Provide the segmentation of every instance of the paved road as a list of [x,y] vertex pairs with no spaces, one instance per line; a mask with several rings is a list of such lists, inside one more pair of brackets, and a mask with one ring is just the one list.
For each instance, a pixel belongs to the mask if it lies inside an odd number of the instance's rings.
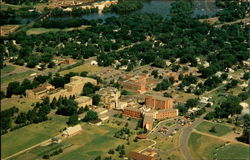
[[203,118],[207,113],[207,112],[201,116],[197,119],[189,126],[185,128],[183,128],[183,132],[181,133],[179,141],[180,147],[180,151],[181,151],[183,155],[186,160],[193,160],[190,152],[188,146],[188,141],[191,134],[194,128],[198,125],[204,120]]

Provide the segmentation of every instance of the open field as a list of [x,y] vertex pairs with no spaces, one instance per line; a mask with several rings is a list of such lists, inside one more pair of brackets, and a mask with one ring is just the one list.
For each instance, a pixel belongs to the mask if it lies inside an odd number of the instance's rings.
[[8,9],[6,8],[18,9],[25,6],[20,5],[16,5],[8,4],[1,3],[3,4],[0,4],[1,9]]
[[67,126],[66,125],[67,118],[62,116],[57,115],[53,115],[52,120],[50,120],[37,124],[32,124],[22,128],[6,134],[2,136],[1,137],[2,155],[0,156],[5,157],[6,157],[25,149],[34,145],[42,142],[53,137],[54,136],[58,135],[60,130]]
[[11,72],[15,70],[15,66],[9,65],[8,65],[2,69],[1,70],[1,76],[5,75],[7,73]]
[[13,32],[21,26],[19,25],[3,25],[5,26],[0,26],[0,36],[4,36],[9,34]]
[[[143,140],[136,143],[132,142],[132,138],[131,137],[130,144],[131,145],[126,145],[126,141],[113,137],[114,133],[119,129],[115,128],[104,125],[100,126],[96,126],[87,124],[85,124],[83,128],[83,132],[71,138],[65,140],[66,143],[73,144],[72,147],[67,148],[64,152],[56,157],[55,157],[51,159],[65,160],[72,159],[76,160],[89,159],[93,159],[99,155],[103,157],[109,156],[107,152],[111,149],[115,149],[118,145],[125,144],[125,149],[128,152],[132,150],[139,150],[151,144],[151,142],[143,141]],[[112,156],[112,157],[117,159],[118,154],[116,152],[116,154]]]
[[[228,159],[233,160],[233,159],[237,160],[241,159],[245,159],[249,158],[249,152],[248,147],[240,144],[230,144],[227,146],[220,148],[219,147],[223,146],[225,143],[224,141],[213,138],[196,133],[192,133],[189,140],[189,144],[190,150],[195,160],[196,159],[203,159],[208,160],[216,158],[219,159]],[[216,148],[218,148],[219,149],[217,151]],[[214,154],[217,153],[217,156]]]
[[28,78],[30,74],[35,73],[34,71],[30,70],[20,73],[15,74],[6,76],[5,77],[1,77],[1,84],[6,83],[10,83],[8,82],[14,81],[20,79],[24,77],[27,77]]
[[218,159],[229,159],[234,160],[245,159],[249,159],[250,157],[250,152],[249,147],[238,144],[231,144],[223,148],[218,150]]
[[[203,122],[199,125],[198,125],[196,129],[199,131],[203,132],[217,136],[222,136],[227,134],[228,133],[232,131],[232,128],[231,127],[216,123],[205,121]],[[213,132],[208,131],[214,126],[216,131],[215,133]]]
[[79,27],[75,27],[63,29],[55,28],[49,28],[51,29],[45,28],[33,28],[29,29],[26,33],[28,34],[26,35],[35,35],[44,33],[48,32],[52,32],[65,31],[79,30],[88,28],[90,26],[83,26]]
[[165,160],[166,159],[177,160],[181,160],[185,159],[183,158],[181,153],[179,149],[177,149],[179,146],[179,140],[181,132],[177,132],[172,138],[161,135],[152,135],[149,137],[157,142],[157,145],[156,143],[155,148],[160,150],[165,153],[160,155],[160,158]]
[[28,98],[23,97],[25,98],[6,98],[2,100],[1,101],[1,110],[9,109],[10,108],[14,106],[20,109],[18,110],[20,111],[27,111],[32,108],[32,104],[37,102],[41,100],[32,99]]
[[193,154],[194,159],[213,159],[214,157],[213,153],[216,151],[216,148],[222,145],[223,145],[223,141],[209,137],[201,135],[196,133],[192,133],[189,139],[189,143],[188,145],[190,149],[192,156]]
[[79,73],[85,71],[90,72],[88,73],[100,71],[102,68],[102,67],[90,65],[91,64],[84,64],[79,66],[78,66],[74,68],[67,70],[66,70],[59,72],[61,75],[64,75],[70,72],[74,72]]

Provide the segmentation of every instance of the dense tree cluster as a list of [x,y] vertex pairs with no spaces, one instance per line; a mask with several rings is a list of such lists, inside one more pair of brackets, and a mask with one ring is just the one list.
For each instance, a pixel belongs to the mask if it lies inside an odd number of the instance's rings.
[[[172,9],[173,18],[164,19],[160,15],[154,14],[134,14],[115,17],[107,18],[103,24],[94,19],[95,22],[75,19],[76,23],[82,21],[86,24],[91,24],[92,27],[82,30],[78,30],[67,32],[51,32],[38,35],[27,35],[22,31],[4,38],[4,40],[11,40],[15,39],[20,46],[15,53],[19,56],[17,60],[23,63],[28,62],[32,66],[32,61],[41,62],[40,58],[43,54],[48,55],[52,55],[49,59],[55,55],[58,56],[62,55],[71,56],[74,58],[87,58],[93,56],[97,56],[98,64],[102,66],[108,66],[113,64],[116,59],[122,62],[127,62],[123,65],[128,65],[131,70],[135,65],[156,64],[161,59],[175,59],[181,57],[181,63],[189,62],[195,66],[195,57],[203,56],[209,64],[208,68],[200,67],[202,77],[206,78],[210,77],[215,73],[249,58],[248,49],[248,38],[249,26],[240,24],[225,25],[220,28],[216,28],[206,23],[202,23],[191,17],[190,13],[193,5],[189,4],[180,10],[176,7]],[[55,27],[67,27],[66,23],[71,25],[75,23],[69,19],[61,20],[54,20],[48,19],[41,23],[46,23],[51,24],[57,21]],[[12,50],[16,50],[8,43],[4,47]],[[180,1],[171,4],[175,6],[183,5]],[[185,13],[187,16],[177,16]],[[119,50],[116,49],[126,47]],[[161,62],[159,67],[162,67]]]
[[87,113],[83,119],[84,122],[92,122],[98,120],[98,116],[97,112],[91,110],[87,112]]
[[63,76],[56,74],[53,78],[51,73],[50,72],[47,76],[39,75],[38,76],[34,78],[32,82],[30,80],[26,79],[23,80],[21,84],[17,81],[10,82],[8,85],[7,90],[6,97],[10,98],[13,94],[18,95],[25,95],[25,91],[28,89],[32,89],[37,87],[41,84],[48,82],[57,88],[60,87],[64,87],[64,83],[65,84],[70,82],[70,77],[75,76],[80,74],[77,73],[71,72],[67,74],[66,74]]
[[143,3],[139,1],[129,0],[125,1],[121,1],[117,4],[115,5],[111,5],[113,6],[104,9],[104,12],[109,12],[111,11],[119,14],[123,14],[138,10],[139,8],[140,10],[143,6]]
[[61,98],[58,99],[57,104],[57,109],[56,114],[67,116],[71,116],[75,114],[77,114],[78,107],[76,102],[74,101],[73,97],[68,99],[66,98],[61,97]]
[[173,84],[167,79],[163,79],[160,83],[156,85],[156,87],[152,90],[158,91],[167,90],[168,88],[169,87]]
[[1,9],[0,12],[0,25],[13,24],[18,24],[22,23],[21,19],[24,18],[38,18],[41,14],[33,8],[31,7],[23,7],[19,9],[6,8],[8,9],[5,10]]
[[216,5],[220,7],[223,7],[224,9],[216,13],[218,14],[215,15],[219,16],[219,20],[222,21],[230,22],[231,21],[236,21],[234,20],[245,18],[246,15],[249,11],[249,2],[245,1],[235,0],[216,0]]
[[250,126],[249,128],[250,124],[250,116],[249,114],[245,114],[241,119],[242,119],[244,126],[243,134],[239,137],[236,139],[244,143],[250,144],[250,139],[249,141],[250,133]]
[[[179,110],[180,114],[181,115],[185,115],[183,114],[187,113],[188,109],[192,108],[198,105],[199,104],[199,100],[197,99],[188,99],[185,104],[179,104],[174,107]],[[199,115],[200,115],[205,112],[206,111],[202,110],[197,113],[194,114]],[[198,113],[201,112],[202,112],[202,113]]]
[[215,118],[227,118],[236,114],[240,114],[243,108],[242,107],[239,103],[240,103],[241,99],[237,96],[231,96],[233,95],[229,96],[222,102],[220,106],[216,107],[214,112],[211,112],[207,114],[204,118],[209,120]]
[[2,134],[6,133],[8,129],[12,127],[12,123],[11,119],[13,118],[14,114],[19,112],[19,109],[16,107],[11,107],[11,108],[4,110],[3,109],[0,113],[1,119],[1,134]]
[[63,9],[61,8],[56,8],[52,10],[51,15],[52,17],[56,17],[71,16],[75,16],[73,17],[80,16],[86,14],[88,14],[98,12],[98,8],[88,8],[84,9],[79,7],[74,7],[73,6],[72,11],[63,11]]
[[[38,102],[33,106],[34,107],[26,112],[21,112],[19,113],[19,109],[15,107],[13,107],[9,109],[1,111],[1,134],[7,133],[9,128],[11,132],[12,131],[20,128],[33,123],[39,123],[48,120],[48,115],[53,108],[50,105],[49,100],[50,99],[46,98],[40,103]],[[18,113],[18,114],[15,119],[14,114],[16,113]],[[13,125],[12,119],[13,120],[16,125]]]

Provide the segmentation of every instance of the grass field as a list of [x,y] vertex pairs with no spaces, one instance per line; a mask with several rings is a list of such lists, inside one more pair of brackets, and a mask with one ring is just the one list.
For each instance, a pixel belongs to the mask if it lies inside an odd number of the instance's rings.
[[78,30],[87,28],[90,26],[84,26],[80,27],[75,27],[63,29],[55,28],[49,28],[51,29],[45,28],[33,28],[29,29],[26,33],[28,35],[35,35],[44,33],[49,32],[54,32],[63,31],[67,31]]
[[1,70],[1,76],[5,75],[7,73],[11,72],[15,70],[15,66],[9,65],[8,65],[2,69]]
[[20,109],[18,110],[20,111],[27,111],[32,108],[32,103],[35,103],[41,100],[30,99],[28,98],[23,97],[25,98],[6,98],[2,100],[1,101],[1,110],[4,110],[10,108],[14,106]]
[[250,152],[249,147],[238,144],[231,144],[223,148],[218,150],[218,159],[227,159],[234,160],[245,159],[249,159],[250,157]]
[[[231,127],[216,123],[214,123],[205,121],[203,122],[199,125],[198,125],[196,129],[199,131],[203,132],[217,136],[222,136],[232,131],[232,128]],[[213,132],[208,131],[214,126],[216,131],[215,133]]]
[[0,5],[1,9],[8,9],[6,8],[18,9],[22,7],[21,5],[17,5],[7,4],[2,4]]
[[[66,142],[73,145],[64,151],[63,153],[53,159],[62,160],[67,160],[72,159],[76,160],[89,159],[93,159],[99,155],[103,157],[105,157],[109,156],[107,152],[111,149],[115,149],[118,145],[125,144],[126,142],[127,141],[123,140],[113,137],[114,133],[119,129],[115,128],[104,125],[105,126],[96,126],[85,124],[83,128],[83,132],[73,137],[66,140],[64,141]],[[151,142],[144,141],[140,141],[136,143],[132,142],[132,138],[131,137],[130,144],[131,145],[125,145],[125,149],[127,153],[128,152],[132,150],[139,150],[151,144]],[[117,158],[118,154],[116,152],[116,154],[111,157],[118,159]]]
[[90,65],[91,64],[84,64],[79,66],[78,66],[74,68],[67,70],[65,70],[60,72],[59,71],[60,75],[64,75],[70,72],[74,72],[79,73],[85,71],[90,72],[88,73],[100,71],[102,68],[102,67]]
[[[222,160],[222,159],[227,160],[238,160],[245,159],[249,158],[249,148],[240,144],[231,144],[222,148],[220,148],[219,147],[226,143],[224,141],[213,138],[196,133],[192,133],[189,140],[189,147],[194,159],[199,159],[210,160],[216,158]],[[214,153],[217,153],[217,157],[215,157]],[[215,149],[218,148],[219,148],[218,150]]]
[[216,147],[223,145],[223,141],[209,137],[201,135],[197,133],[192,133],[189,140],[189,145],[188,143],[191,153],[192,154],[194,159],[213,159],[214,157],[213,153],[216,151]]
[[35,72],[31,70],[30,70],[20,73],[15,74],[8,76],[1,77],[1,84],[6,83],[10,83],[8,82],[14,81],[20,79],[24,77],[27,77],[31,74]]
[[54,136],[59,134],[59,130],[63,129],[66,125],[67,117],[60,116],[58,115],[54,115],[51,120],[46,121],[38,124],[33,124],[14,131],[1,136],[1,143],[2,149],[1,147],[2,155],[1,153],[2,158],[6,157],[18,152],[34,145],[42,142]]

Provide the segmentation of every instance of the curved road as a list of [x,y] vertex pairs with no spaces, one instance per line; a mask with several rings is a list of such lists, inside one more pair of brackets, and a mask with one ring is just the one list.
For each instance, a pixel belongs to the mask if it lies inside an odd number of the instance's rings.
[[183,129],[182,133],[181,133],[179,141],[180,147],[180,151],[181,151],[183,155],[186,160],[193,160],[191,154],[189,150],[188,143],[188,141],[192,132],[194,128],[200,124],[204,119],[203,118],[207,113],[207,112],[201,116],[197,119],[189,126]]

